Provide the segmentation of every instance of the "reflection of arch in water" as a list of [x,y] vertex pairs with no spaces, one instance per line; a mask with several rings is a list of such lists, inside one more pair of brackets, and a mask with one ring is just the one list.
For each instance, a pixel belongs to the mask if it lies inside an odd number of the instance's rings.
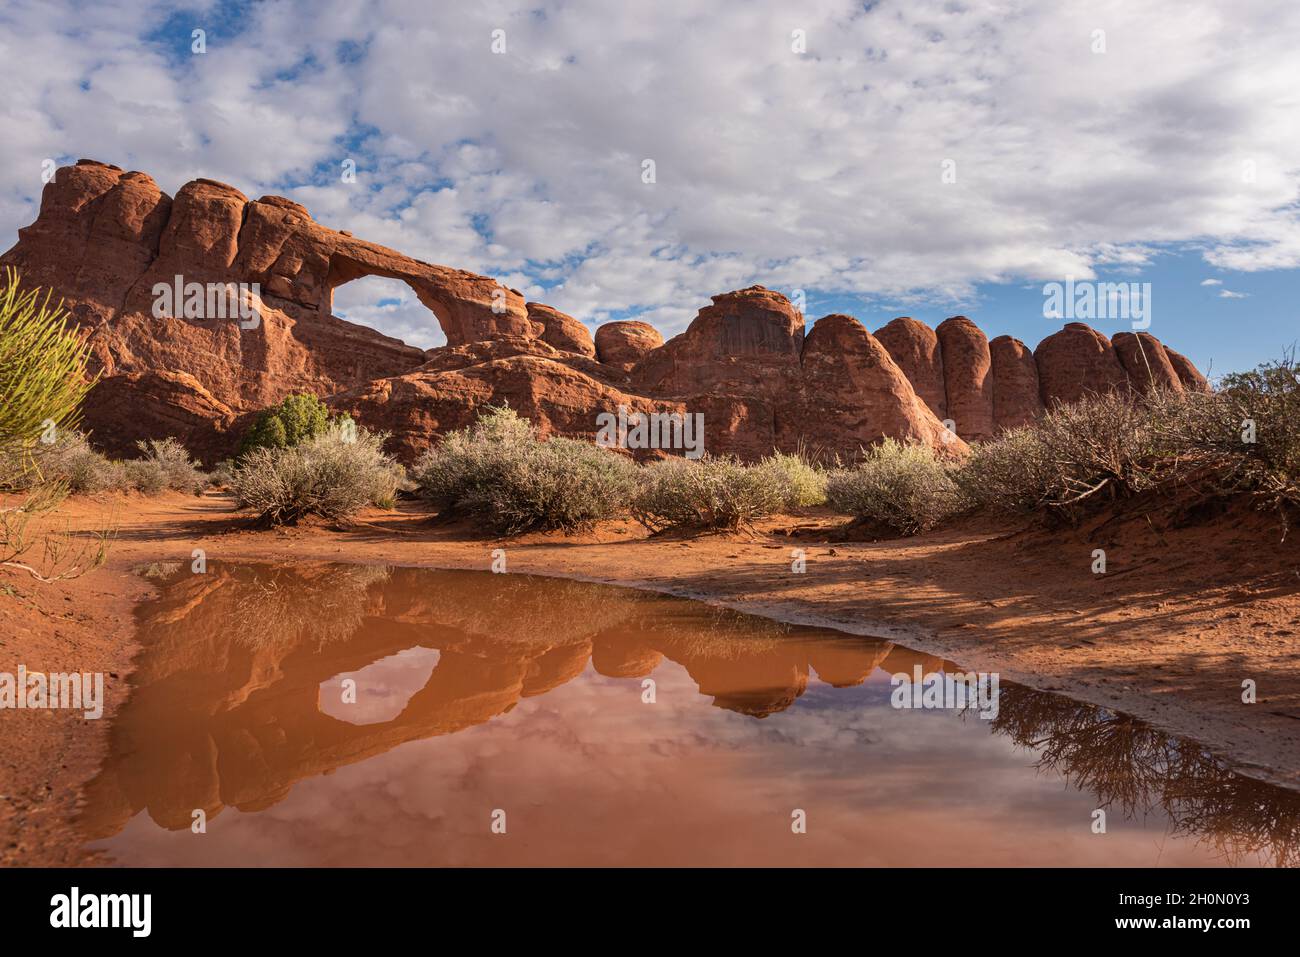
[[[834,633],[803,630],[672,599],[577,583],[469,573],[431,573],[413,569],[374,570],[330,565],[225,567],[214,563],[206,576],[179,575],[141,613],[139,633],[144,648],[130,698],[113,720],[110,758],[89,788],[82,829],[96,838],[111,835],[142,809],[169,830],[188,827],[196,807],[215,817],[226,804],[252,811],[282,800],[296,781],[380,754],[401,743],[465,729],[512,709],[522,698],[543,694],[575,678],[593,661],[601,673],[645,674],[666,657],[681,664],[717,706],[759,716],[789,706],[806,686],[810,660],[831,661],[846,673],[868,675],[890,646]],[[438,650],[440,658],[428,681],[390,721],[353,725],[321,711],[320,684],[415,646]],[[323,642],[309,625],[311,608],[331,607],[342,616],[346,630]],[[238,612],[253,629],[229,627]]]
[[[761,718],[788,707],[806,689],[810,671],[837,688],[862,682],[878,667],[888,673],[952,669],[945,661],[882,642],[786,625],[662,596],[582,583],[490,574],[306,564],[292,568],[212,565],[206,576],[180,575],[139,611],[140,656],[130,698],[112,721],[110,757],[88,789],[82,829],[96,839],[116,833],[142,808],[164,828],[187,828],[195,807],[215,816],[226,804],[250,811],[270,806],[287,795],[295,782],[385,752],[398,744],[471,727],[512,709],[523,697],[543,694],[581,674],[589,661],[600,675],[642,678],[666,659],[680,664],[716,706]],[[1182,832],[1203,835],[1234,855],[1259,849],[1279,863],[1300,863],[1300,796],[1228,772],[1194,744],[1157,733],[1139,721],[1003,682],[994,730],[1039,753],[1040,763],[1130,814],[1159,807]],[[321,713],[317,696],[321,682],[415,646],[439,650],[440,660],[426,683],[391,721],[356,726]],[[342,623],[324,639],[312,624],[312,609]]]

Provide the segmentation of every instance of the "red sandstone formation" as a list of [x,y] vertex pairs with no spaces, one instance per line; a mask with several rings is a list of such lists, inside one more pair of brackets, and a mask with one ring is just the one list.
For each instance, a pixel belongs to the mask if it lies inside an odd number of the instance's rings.
[[597,354],[591,333],[583,323],[570,316],[542,303],[531,302],[526,305],[528,318],[541,325],[542,331],[538,338],[561,351],[572,352],[594,359]]
[[994,434],[994,417],[990,351],[988,341],[983,332],[965,316],[954,316],[937,326],[936,333],[942,350],[947,416],[955,425],[955,431],[966,440],[983,440]]
[[736,390],[766,394],[770,391],[770,377],[796,369],[804,337],[804,318],[782,294],[756,286],[712,297],[712,304],[701,309],[686,331],[646,355],[632,372],[634,382],[648,391],[680,395],[710,391],[731,392]]
[[438,434],[470,425],[486,406],[506,404],[537,426],[542,435],[594,436],[598,428],[597,415],[624,406],[631,412],[685,412],[680,403],[644,397],[626,392],[619,373],[591,360],[565,353],[541,341],[513,337],[435,350],[430,360],[418,369],[396,376],[376,380],[326,399],[333,408],[350,413],[360,424],[392,433],[388,449],[406,462],[428,449]]
[[940,420],[947,418],[947,404],[942,355],[936,333],[927,325],[909,317],[901,317],[895,319],[876,331],[875,338],[884,346],[900,369],[910,381],[917,394]]
[[989,343],[992,371],[993,412],[995,425],[998,430],[1013,428],[1030,423],[1043,410],[1037,369],[1032,352],[1019,340],[1009,336],[999,336]]
[[1042,340],[1034,352],[1040,383],[1040,392],[1045,406],[1049,408],[1054,404],[1075,402],[1090,393],[1099,393],[1127,387],[1128,379],[1109,339],[1085,324],[1071,321],[1060,331]]
[[900,440],[925,444],[955,456],[965,453],[966,443],[946,429],[915,392],[886,349],[853,316],[829,315],[816,322],[804,346],[802,360],[805,387],[804,427],[817,446],[839,445],[838,436],[847,431],[862,447],[891,436]]
[[[214,436],[237,443],[240,432],[232,428],[238,417],[232,410],[214,397],[190,374],[161,371],[147,371],[105,377],[94,386],[85,404],[81,426],[92,434],[101,449],[117,457],[133,457],[138,453],[135,443],[139,437],[175,437],[193,450],[210,446]],[[131,430],[120,428],[123,422],[131,423]]]
[[663,345],[663,337],[652,325],[638,321],[616,321],[602,324],[595,333],[595,354],[603,363],[627,371],[649,353]]
[[1158,388],[1181,392],[1183,387],[1180,378],[1172,365],[1162,344],[1147,332],[1121,332],[1112,337],[1112,345],[1131,385],[1139,391],[1146,391],[1152,388]]
[[[147,175],[84,159],[59,171],[45,188],[39,216],[0,261],[63,299],[91,345],[93,370],[102,375],[83,408],[94,443],[117,455],[130,454],[137,439],[177,435],[209,463],[230,454],[252,413],[294,392],[314,392],[370,427],[392,431],[392,451],[409,461],[446,429],[464,426],[487,404],[509,403],[547,434],[594,436],[602,412],[702,412],[707,451],[757,458],[777,448],[852,455],[863,445],[893,435],[960,456],[967,446],[940,425],[950,417],[963,438],[983,438],[1032,418],[1041,406],[1112,388],[1158,386],[1205,389],[1205,380],[1186,359],[1146,334],[1106,337],[1076,322],[1044,340],[1033,354],[1005,336],[990,344],[971,321],[955,316],[935,330],[909,319],[895,319],[874,336],[848,315],[826,316],[805,336],[805,319],[781,294],[758,286],[715,296],[684,332],[665,343],[657,330],[643,322],[606,322],[591,336],[581,322],[483,276],[417,260],[316,223],[301,204],[276,195],[251,200],[230,186],[199,178],[169,197]],[[333,290],[371,274],[405,281],[439,321],[449,344],[426,352],[331,314]],[[157,290],[174,289],[177,278],[221,293],[213,302],[257,308],[256,322],[186,312],[184,300],[164,308]]]
[[1205,376],[1184,356],[1165,345],[1166,356],[1177,375],[1185,390],[1204,392],[1209,391],[1209,383]]

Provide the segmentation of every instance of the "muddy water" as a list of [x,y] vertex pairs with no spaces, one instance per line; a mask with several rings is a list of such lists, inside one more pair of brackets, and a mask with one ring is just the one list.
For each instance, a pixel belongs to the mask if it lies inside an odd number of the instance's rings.
[[[1300,854],[1300,796],[1233,775],[1190,742],[1167,737],[1130,718],[1003,682],[994,719],[967,712],[891,707],[890,673],[954,669],[951,664],[885,642],[772,622],[681,600],[595,585],[509,575],[321,565],[209,567],[207,574],[155,567],[162,594],[139,609],[140,656],[129,699],[112,721],[110,755],[87,789],[80,824],[89,846],[116,863],[136,865],[973,865],[1112,865],[1295,864]],[[1105,833],[1094,833],[1097,809],[1105,810]]]

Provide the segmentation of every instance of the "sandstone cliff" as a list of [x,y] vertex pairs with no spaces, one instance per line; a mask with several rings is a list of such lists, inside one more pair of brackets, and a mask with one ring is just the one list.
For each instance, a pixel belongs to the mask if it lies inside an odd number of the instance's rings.
[[[392,451],[409,461],[447,429],[465,426],[484,405],[508,403],[547,433],[594,436],[598,414],[617,410],[704,413],[706,450],[755,458],[779,447],[848,454],[887,435],[923,443],[949,455],[962,455],[967,443],[1029,420],[1046,406],[1107,388],[1206,388],[1193,365],[1146,333],[1106,336],[1073,322],[1031,350],[1007,336],[989,342],[973,321],[955,316],[934,330],[912,319],[896,319],[873,335],[852,316],[826,315],[805,334],[805,319],[783,295],[759,286],[715,296],[684,332],[668,341],[643,321],[607,322],[592,336],[581,322],[487,277],[414,259],[316,223],[302,205],[277,195],[250,199],[230,186],[199,178],[169,197],[145,174],[85,159],[58,171],[44,191],[39,215],[0,262],[20,268],[25,282],[53,289],[91,343],[94,369],[102,376],[83,409],[94,443],[113,454],[131,454],[136,440],[176,434],[209,463],[230,454],[251,414],[295,391],[313,391],[369,427],[393,432]],[[331,314],[334,289],[366,275],[405,281],[445,332],[448,345],[427,352]],[[256,322],[208,310],[188,315],[178,300],[160,310],[158,290],[178,283],[248,294]]]

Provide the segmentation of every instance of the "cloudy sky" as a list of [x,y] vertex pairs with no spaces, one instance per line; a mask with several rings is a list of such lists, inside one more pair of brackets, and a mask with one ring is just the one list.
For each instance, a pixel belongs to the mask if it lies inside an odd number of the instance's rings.
[[[1300,5],[1291,0],[1092,2],[883,2],[742,0],[627,2],[364,2],[164,3],[7,0],[0,9],[0,248],[7,248],[38,208],[43,162],[89,157],[148,172],[170,193],[197,175],[227,181],[254,197],[273,192],[299,199],[319,221],[424,259],[488,274],[593,325],[612,318],[643,317],[668,334],[680,331],[710,295],[758,282],[806,298],[808,318],[848,311],[873,328],[902,313],[934,322],[963,311],[994,335],[1009,331],[1032,345],[1061,324],[1044,316],[1043,282],[1092,279],[1152,282],[1152,332],[1218,373],[1274,357],[1300,337]],[[335,310],[427,347],[441,340],[433,320],[402,284],[370,278],[339,290]],[[1128,327],[1127,321],[1097,321],[1107,333]],[[194,30],[204,30],[205,52],[195,52]]]

